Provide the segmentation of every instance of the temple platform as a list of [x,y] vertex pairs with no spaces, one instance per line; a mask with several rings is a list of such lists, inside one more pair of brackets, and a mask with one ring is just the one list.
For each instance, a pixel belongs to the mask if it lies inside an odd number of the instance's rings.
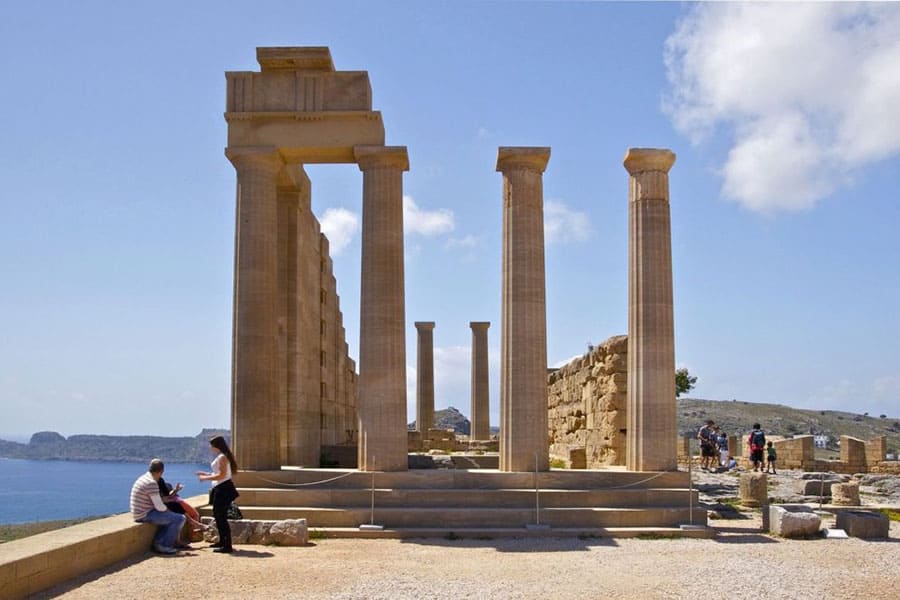
[[[445,535],[503,537],[513,535],[612,536],[685,534],[682,525],[707,526],[706,510],[698,506],[698,493],[690,490],[686,472],[633,472],[622,470],[552,470],[544,472],[503,472],[487,469],[444,469],[397,472],[366,472],[342,469],[309,469],[286,467],[276,471],[241,471],[234,477],[241,496],[238,502],[246,519],[273,519],[306,518],[309,528],[336,537],[439,537]],[[382,530],[359,532],[359,525],[382,525]],[[208,506],[200,513],[210,515]]]

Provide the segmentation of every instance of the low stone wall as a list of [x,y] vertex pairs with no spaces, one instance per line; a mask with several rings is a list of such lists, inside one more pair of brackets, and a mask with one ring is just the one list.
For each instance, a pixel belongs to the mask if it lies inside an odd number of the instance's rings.
[[[71,579],[131,557],[149,552],[156,529],[153,525],[135,523],[129,513],[92,521],[0,544],[0,599],[7,600],[22,598]],[[193,506],[206,504],[207,497],[203,495],[187,499]]]
[[548,415],[551,459],[561,460],[570,468],[594,468],[625,464],[626,393],[627,375],[627,336],[613,336],[587,354],[550,373],[548,377]]

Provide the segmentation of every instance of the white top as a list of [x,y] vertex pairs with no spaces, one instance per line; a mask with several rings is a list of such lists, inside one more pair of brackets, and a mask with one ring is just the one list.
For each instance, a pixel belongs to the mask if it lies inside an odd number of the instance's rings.
[[219,474],[223,473],[226,475],[222,479],[216,480],[211,480],[211,488],[225,481],[230,480],[232,476],[231,465],[227,458],[223,453],[219,453],[211,464],[211,470],[213,474]]

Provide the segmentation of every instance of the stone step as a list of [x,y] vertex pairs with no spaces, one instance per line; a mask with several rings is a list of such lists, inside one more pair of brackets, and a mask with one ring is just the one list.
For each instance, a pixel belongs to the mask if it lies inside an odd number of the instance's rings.
[[[535,474],[531,472],[504,472],[487,469],[439,469],[374,473],[374,487],[385,489],[533,489],[535,485]],[[688,488],[688,474],[684,472],[637,472],[609,469],[605,470],[551,470],[537,474],[537,484],[542,489],[565,489],[576,490],[597,489]],[[366,489],[373,485],[373,473],[342,469],[304,469],[287,467],[277,471],[240,471],[234,477],[235,484],[240,488],[259,488],[284,486],[311,487],[318,485],[330,488]]]
[[[489,507],[533,508],[535,504],[535,489],[414,489],[375,489],[375,507]],[[570,490],[548,489],[539,491],[540,506],[548,508],[576,507],[643,507],[687,505],[689,501],[689,490],[674,488],[609,489]],[[371,489],[295,489],[245,488],[241,487],[239,505],[244,506],[268,506],[345,507],[368,507],[372,497]],[[694,505],[698,503],[698,492],[694,491]]]
[[327,538],[376,539],[439,538],[452,540],[459,539],[489,540],[508,538],[568,538],[577,537],[585,540],[611,538],[657,537],[674,538],[680,537],[709,539],[715,537],[717,533],[714,528],[704,527],[685,529],[678,527],[555,527],[533,529],[525,528],[387,528],[380,530],[361,530],[357,527],[328,527],[311,530],[312,536],[323,536]]
[[[392,528],[521,528],[536,521],[534,508],[423,508],[417,507],[375,508],[374,523]],[[690,514],[687,506],[679,507],[662,507],[634,508],[541,508],[540,513],[540,522],[555,527],[673,527],[690,522]],[[244,518],[258,520],[273,520],[305,518],[310,528],[333,527],[356,527],[370,522],[371,514],[368,508],[342,508],[259,506],[241,506]],[[694,523],[706,525],[706,509],[694,507]],[[210,516],[210,507],[204,507],[200,514]]]

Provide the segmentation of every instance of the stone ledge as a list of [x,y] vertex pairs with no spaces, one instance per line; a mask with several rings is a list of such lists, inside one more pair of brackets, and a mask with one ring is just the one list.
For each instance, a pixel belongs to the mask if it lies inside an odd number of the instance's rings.
[[[149,551],[155,531],[154,526],[134,522],[128,513],[92,521],[0,544],[0,599],[9,600],[21,598],[84,574]],[[208,498],[204,495],[186,499],[192,506],[204,505]]]

